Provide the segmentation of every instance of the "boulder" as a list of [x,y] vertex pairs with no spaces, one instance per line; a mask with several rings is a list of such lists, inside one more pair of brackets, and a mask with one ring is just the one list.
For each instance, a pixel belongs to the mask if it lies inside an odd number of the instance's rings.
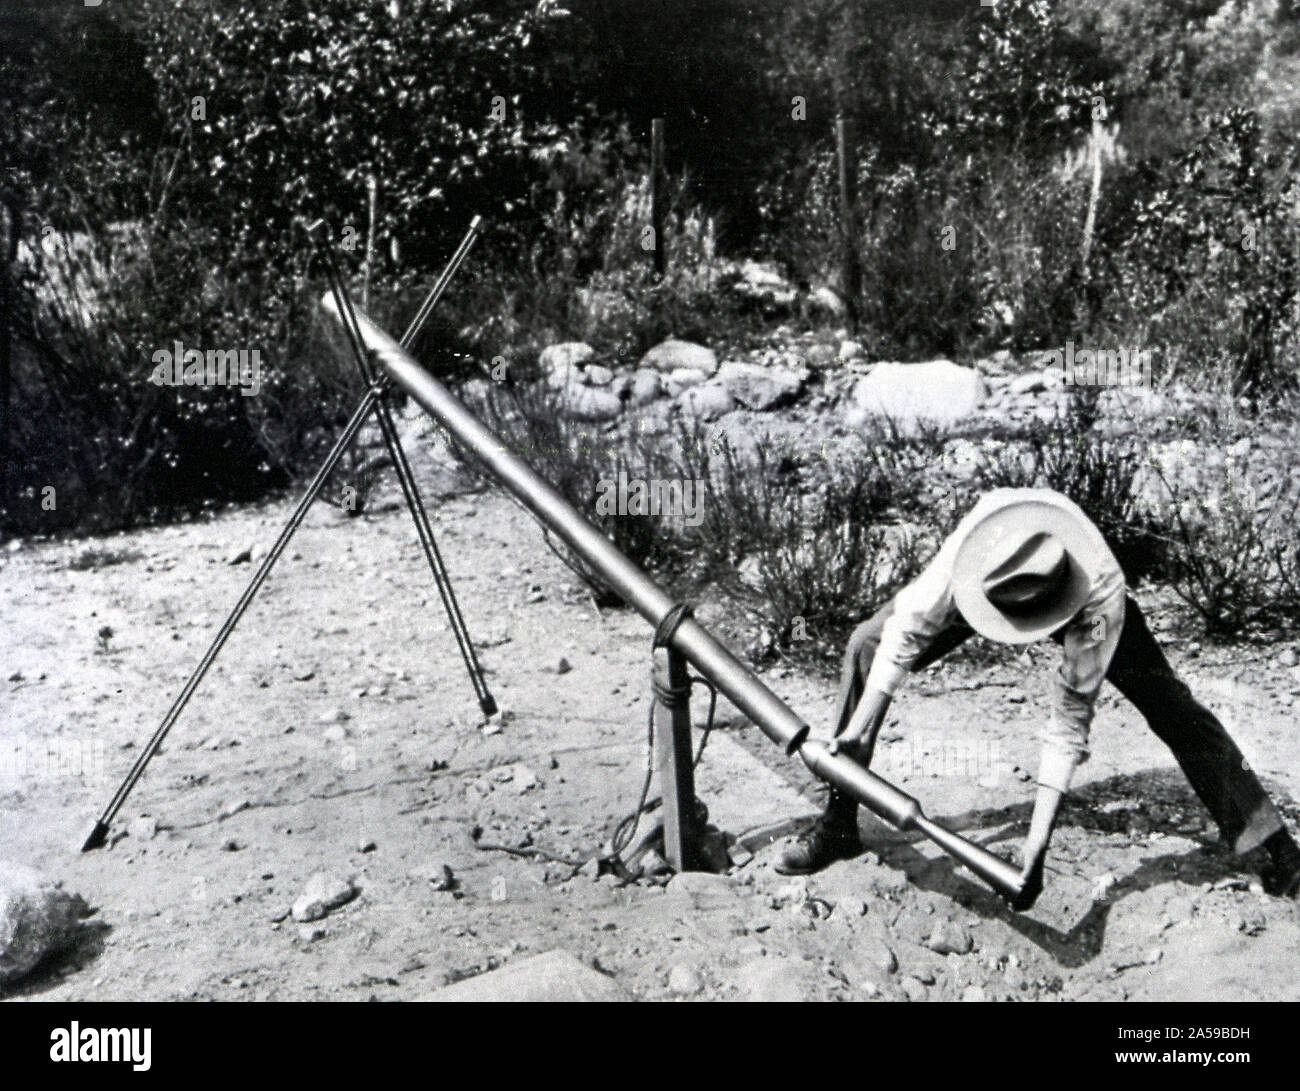
[[709,376],[703,371],[691,368],[679,368],[666,375],[662,383],[670,397],[677,397],[688,388],[696,386],[708,380]]
[[68,945],[75,935],[80,921],[89,911],[81,896],[64,892],[58,883],[51,881],[32,869],[18,865],[0,863],[0,984],[16,980],[26,975],[48,954]]
[[972,414],[979,408],[986,395],[985,383],[977,371],[944,360],[922,363],[880,363],[854,386],[846,419],[850,427],[861,427],[874,418],[884,418],[894,421],[903,431],[914,431],[924,424],[947,427]]
[[679,400],[683,413],[696,419],[710,421],[734,410],[735,405],[731,395],[721,382],[710,382],[690,388],[683,392]]
[[608,389],[581,386],[574,384],[566,388],[563,400],[564,406],[569,415],[577,419],[595,421],[610,420],[619,416],[624,405],[617,394]]
[[544,373],[549,377],[558,372],[567,376],[570,369],[582,367],[595,357],[595,351],[591,346],[582,342],[566,342],[549,346],[542,351],[539,358],[539,364]]
[[641,360],[640,367],[651,368],[665,374],[681,369],[691,369],[703,372],[706,377],[714,375],[718,369],[718,361],[714,352],[706,347],[695,343],[674,339],[668,339],[652,348]]
[[767,410],[775,407],[797,395],[802,386],[800,375],[783,368],[768,368],[741,362],[727,362],[721,368],[717,377],[735,401],[746,408],[757,411]]
[[434,1002],[606,1002],[631,1000],[630,995],[613,979],[588,966],[566,951],[555,950],[510,963],[499,969],[438,989],[424,999]]
[[659,397],[662,391],[662,386],[659,372],[648,369],[638,369],[632,376],[631,390],[628,399],[629,405],[635,408],[639,408],[649,404]]

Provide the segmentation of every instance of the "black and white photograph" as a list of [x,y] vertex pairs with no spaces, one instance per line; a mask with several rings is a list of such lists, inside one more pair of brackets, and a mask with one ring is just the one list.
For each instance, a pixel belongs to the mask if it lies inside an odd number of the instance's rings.
[[1268,1044],[1265,1006],[1300,998],[1300,3],[1278,0],[0,0],[0,1026],[48,1065],[108,1063],[141,1074],[200,1032],[171,1002],[221,1002],[249,1035],[269,1034],[259,1006],[319,1002],[874,1003],[938,1045],[948,1028],[988,1026],[1012,1055],[1069,1025],[1104,1070],[1251,1066]]

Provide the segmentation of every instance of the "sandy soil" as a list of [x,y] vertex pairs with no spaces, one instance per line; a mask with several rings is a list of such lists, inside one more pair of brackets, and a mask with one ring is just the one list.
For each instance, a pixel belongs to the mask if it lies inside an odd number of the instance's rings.
[[[644,767],[650,630],[631,612],[599,612],[521,511],[496,493],[449,496],[446,477],[424,451],[416,458],[431,497],[439,539],[505,721],[486,734],[405,510],[392,497],[356,520],[318,506],[118,819],[110,849],[81,856],[76,849],[247,581],[251,567],[227,563],[240,549],[266,550],[291,507],[289,501],[125,536],[24,546],[3,555],[0,586],[4,623],[0,738],[12,760],[0,770],[0,857],[44,869],[98,907],[78,944],[8,991],[21,999],[414,999],[527,954],[564,947],[642,999],[1300,999],[1300,915],[1295,904],[1263,895],[1251,867],[1230,857],[1163,746],[1112,690],[1102,698],[1088,764],[1054,843],[1048,889],[1032,912],[1019,916],[928,844],[863,817],[870,854],[793,883],[771,870],[779,834],[816,809],[819,789],[811,777],[726,707],[699,770],[700,793],[717,824],[756,854],[728,875],[626,885],[555,862],[475,848],[469,832],[479,825],[484,840],[589,860],[635,801]],[[947,824],[996,847],[1016,845],[1026,827],[1037,742],[1055,650],[1043,649],[1026,662],[982,667],[971,657],[933,667],[899,701],[876,764]],[[1220,713],[1295,827],[1300,776],[1299,669],[1274,666],[1277,649],[1187,647],[1166,631],[1171,655],[1195,690]],[[318,870],[354,879],[360,894],[313,925],[286,917],[309,877]],[[816,725],[829,723],[834,682],[778,667],[765,680]],[[699,615],[739,646],[743,637],[721,603],[703,603]],[[435,890],[444,863],[455,874],[454,890]]]

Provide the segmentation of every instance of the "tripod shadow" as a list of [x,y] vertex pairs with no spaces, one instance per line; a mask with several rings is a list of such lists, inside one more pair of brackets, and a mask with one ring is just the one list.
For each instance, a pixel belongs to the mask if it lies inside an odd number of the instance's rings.
[[[1078,788],[1063,805],[1056,830],[1074,827],[1093,833],[1129,832],[1132,828],[1197,840],[1201,847],[1148,857],[1108,888],[1067,931],[1013,910],[986,886],[967,877],[956,861],[945,855],[935,860],[914,848],[924,835],[900,832],[871,815],[862,825],[864,840],[882,860],[904,871],[914,886],[949,898],[988,920],[1000,921],[1033,943],[1063,967],[1078,968],[1100,955],[1111,910],[1124,898],[1177,879],[1194,884],[1211,882],[1246,871],[1257,853],[1237,858],[1218,844],[1214,823],[1178,771],[1161,769],[1113,777]],[[936,822],[988,848],[1001,842],[1018,842],[1027,830],[1033,805],[1026,803],[995,809],[984,809],[934,818]],[[1267,786],[1280,811],[1293,822],[1300,817],[1300,808],[1274,784]],[[1200,818],[1204,833],[1189,834],[1188,826]]]

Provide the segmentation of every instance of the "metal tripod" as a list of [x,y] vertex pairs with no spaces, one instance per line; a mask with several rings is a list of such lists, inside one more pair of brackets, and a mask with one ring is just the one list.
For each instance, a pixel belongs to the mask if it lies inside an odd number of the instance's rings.
[[[110,825],[201,682],[343,456],[373,410],[424,551],[483,714],[490,717],[498,708],[489,690],[435,540],[429,518],[389,410],[381,398],[390,384],[388,378],[374,373],[362,341],[355,314],[332,254],[326,247],[324,254],[331,293],[345,322],[349,342],[367,390],[362,399],[317,472],[295,510],[168,711],[82,845],[82,853],[105,845]],[[402,346],[412,345],[478,236],[482,218],[475,215],[463,239],[403,335]]]

